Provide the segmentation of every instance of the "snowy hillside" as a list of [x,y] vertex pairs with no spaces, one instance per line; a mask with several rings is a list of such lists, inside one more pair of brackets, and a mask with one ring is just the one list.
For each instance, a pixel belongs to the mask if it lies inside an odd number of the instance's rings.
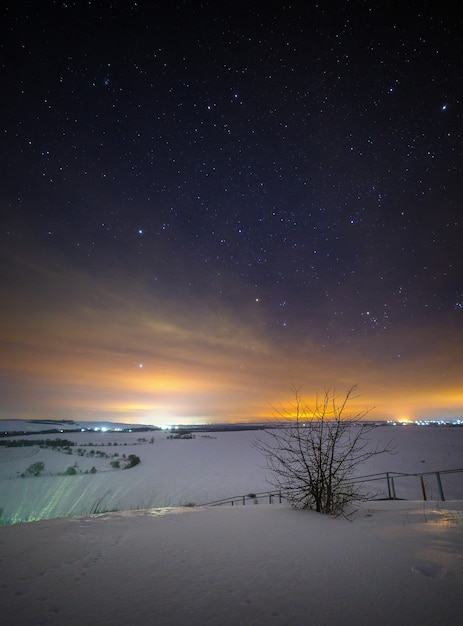
[[[180,505],[268,489],[261,457],[253,446],[255,432],[220,433],[187,439],[169,439],[167,434],[84,433],[72,434],[75,445],[69,448],[38,447],[0,447],[0,496],[5,518],[20,519],[78,515],[0,527],[0,599],[4,623],[26,626],[133,625],[288,626],[366,624],[381,626],[408,624],[457,626],[461,621],[463,578],[463,501],[388,501],[364,503],[349,521],[291,509],[283,504],[176,508]],[[376,430],[373,438],[396,443],[396,455],[376,458],[374,465],[362,468],[362,474],[383,471],[428,471],[462,466],[463,428],[382,428]],[[142,462],[129,470],[112,468],[112,461],[136,454]],[[41,475],[20,477],[33,463],[44,463]],[[115,508],[121,510],[88,516],[84,514]],[[75,467],[76,475],[62,475],[68,467]],[[41,434],[26,438],[38,442]]]
[[[146,433],[81,432],[59,435],[75,444],[67,449],[52,447],[0,447],[0,504],[4,520],[20,521],[71,515],[80,515],[98,511],[200,504],[227,497],[269,490],[263,457],[253,446],[256,436],[264,436],[258,431],[196,433],[193,439],[170,439],[168,433],[157,431]],[[359,475],[390,471],[415,473],[463,467],[463,428],[399,427],[376,428],[370,435],[372,444],[392,442],[396,450],[395,454],[376,457],[367,464],[358,468]],[[419,479],[402,479],[396,481],[398,497],[421,498]],[[462,474],[443,476],[444,488],[449,497],[463,497]],[[142,462],[128,471],[114,468],[114,462],[135,454]],[[429,499],[438,498],[435,480],[431,475],[426,481]],[[44,463],[39,476],[28,476],[26,470],[36,463]],[[371,492],[385,491],[385,480],[367,485]],[[37,442],[44,439],[44,435],[29,435],[26,439]],[[75,467],[75,475],[65,475],[69,467]]]

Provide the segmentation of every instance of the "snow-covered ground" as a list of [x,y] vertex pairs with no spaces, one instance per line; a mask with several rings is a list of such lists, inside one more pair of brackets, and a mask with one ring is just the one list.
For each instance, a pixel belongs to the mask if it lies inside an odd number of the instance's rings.
[[[263,457],[253,445],[256,438],[266,436],[260,431],[219,432],[206,434],[196,433],[194,439],[171,440],[164,431],[143,433],[95,433],[89,432],[67,433],[58,436],[76,442],[70,454],[40,447],[6,448],[0,445],[0,507],[3,511],[3,519],[14,522],[70,515],[82,515],[95,511],[120,510],[201,504],[223,498],[270,490]],[[463,467],[463,427],[402,427],[382,426],[370,434],[373,446],[376,442],[384,445],[391,441],[396,450],[396,454],[377,457],[357,469],[359,475],[390,471],[415,473]],[[420,481],[416,478],[395,479],[397,497],[421,499]],[[463,498],[463,474],[441,476],[447,498]],[[142,462],[131,470],[111,469],[111,461],[135,453]],[[35,462],[43,462],[45,467],[40,477],[20,477]],[[437,483],[433,475],[425,480],[429,500],[438,497]],[[387,486],[385,479],[367,484],[366,488],[373,493],[385,494]],[[54,439],[59,435],[27,435],[28,440]],[[76,465],[77,475],[63,476],[68,467]],[[88,473],[94,466],[96,473]]]
[[[351,520],[327,518],[312,512],[293,510],[284,505],[268,504],[195,508],[178,506],[269,489],[261,456],[252,444],[257,432],[214,433],[188,440],[168,440],[166,433],[74,433],[65,436],[78,444],[71,455],[48,448],[0,448],[0,504],[5,518],[43,520],[0,527],[0,607],[5,623],[18,625],[131,624],[291,625],[386,624],[460,624],[463,607],[463,501],[385,501],[364,503]],[[397,449],[396,455],[376,458],[372,464],[361,468],[360,474],[388,471],[421,472],[463,467],[463,428],[380,427],[373,435],[384,443],[392,439]],[[111,469],[110,458],[85,455],[89,450],[140,456],[141,464],[129,470]],[[19,475],[37,460],[46,465],[42,476],[23,478]],[[96,474],[59,475],[77,462],[77,473],[96,468]],[[117,512],[87,516],[97,506],[102,510],[117,508]],[[457,474],[458,481],[444,487],[461,488],[463,474]],[[44,519],[74,513],[75,517]],[[416,488],[407,484],[402,495]],[[436,492],[430,481],[428,491]]]

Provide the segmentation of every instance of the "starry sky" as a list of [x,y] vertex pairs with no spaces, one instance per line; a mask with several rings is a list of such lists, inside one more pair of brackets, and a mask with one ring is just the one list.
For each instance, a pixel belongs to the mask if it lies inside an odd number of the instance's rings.
[[17,1],[1,8],[1,98],[0,363],[0,418],[102,419],[155,424],[260,420],[292,401],[294,386],[308,399],[331,387],[341,392],[358,383],[359,406],[373,408],[373,419],[412,419],[463,416],[463,156],[462,152],[463,28],[457,2],[244,2]]

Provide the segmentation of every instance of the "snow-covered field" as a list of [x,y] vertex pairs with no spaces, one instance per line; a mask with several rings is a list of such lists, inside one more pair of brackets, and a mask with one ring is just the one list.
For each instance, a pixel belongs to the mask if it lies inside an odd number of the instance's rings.
[[[5,623],[22,625],[127,624],[285,624],[290,625],[323,624],[460,624],[463,607],[463,501],[436,501],[437,490],[432,478],[426,479],[429,501],[385,501],[364,503],[351,520],[327,518],[312,512],[292,510],[283,504],[210,507],[179,507],[269,489],[261,456],[252,445],[256,431],[210,433],[186,440],[168,440],[166,433],[76,433],[60,435],[76,442],[71,454],[46,448],[0,448],[0,504],[5,519],[39,519],[43,520],[0,527],[0,606]],[[373,439],[396,444],[396,455],[380,457],[358,471],[361,475],[385,471],[422,472],[463,467],[463,428],[381,427],[374,432]],[[126,471],[110,468],[114,453],[139,456],[142,463]],[[457,474],[444,484],[447,497],[461,497],[463,474]],[[421,489],[418,478],[398,488],[400,497],[420,498]],[[37,462],[44,462],[42,476],[20,478],[27,468]],[[62,476],[68,467],[76,464],[77,475]],[[101,511],[119,510],[88,516],[97,508]],[[45,439],[44,435],[32,435],[28,438]],[[75,517],[47,519],[71,514]],[[94,467],[97,473],[84,473]]]
[[[0,507],[3,511],[3,519],[13,522],[71,515],[83,515],[94,511],[123,510],[207,503],[218,499],[270,490],[262,456],[253,445],[256,437],[266,436],[260,431],[197,433],[194,439],[171,440],[166,432],[157,431],[144,433],[82,432],[57,435],[27,435],[28,440],[64,438],[75,442],[70,454],[47,447],[0,448]],[[414,473],[463,467],[463,428],[400,427],[384,426],[373,431],[370,436],[373,443],[384,445],[391,441],[397,450],[395,454],[376,457],[358,469],[358,475],[364,475],[389,471]],[[421,499],[421,486],[418,478],[395,479],[397,497]],[[463,498],[463,474],[441,476],[444,488],[448,498]],[[110,462],[135,453],[142,462],[131,470],[113,469]],[[45,464],[40,477],[21,477],[28,467],[37,462]],[[434,475],[425,480],[429,500],[439,496]],[[385,479],[366,485],[371,493],[386,494]],[[76,465],[77,475],[63,475],[68,467]],[[93,466],[97,473],[87,473]]]

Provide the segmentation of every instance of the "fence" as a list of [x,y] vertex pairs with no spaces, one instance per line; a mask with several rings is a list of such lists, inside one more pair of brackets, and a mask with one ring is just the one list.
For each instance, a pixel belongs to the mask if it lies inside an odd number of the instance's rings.
[[234,505],[238,504],[245,505],[247,501],[256,504],[261,500],[268,501],[269,505],[275,502],[282,503],[282,501],[286,499],[285,492],[279,491],[265,491],[267,492],[251,493],[244,495],[236,496],[210,502],[200,505],[203,506],[218,506],[226,504]]
[[[448,499],[463,499],[463,476],[458,476],[457,480],[450,481],[446,479],[459,475],[463,475],[463,468],[456,469],[415,473],[386,472],[357,477],[353,478],[350,482],[359,486],[359,490],[367,499],[376,500],[421,499],[425,500],[432,499],[444,501]],[[206,503],[201,506],[218,506],[227,504],[231,505],[251,503],[255,504],[264,501],[270,504],[275,502],[282,503],[286,498],[287,491],[272,491],[254,493],[226,498]],[[369,493],[368,487],[378,485],[375,493]]]
[[[463,468],[456,469],[413,473],[388,472],[357,477],[350,482],[366,486],[374,483],[379,484],[379,492],[372,495],[371,499],[421,499],[425,500],[432,499],[444,501],[450,497],[450,499],[463,499]],[[457,480],[448,480],[458,475]]]

